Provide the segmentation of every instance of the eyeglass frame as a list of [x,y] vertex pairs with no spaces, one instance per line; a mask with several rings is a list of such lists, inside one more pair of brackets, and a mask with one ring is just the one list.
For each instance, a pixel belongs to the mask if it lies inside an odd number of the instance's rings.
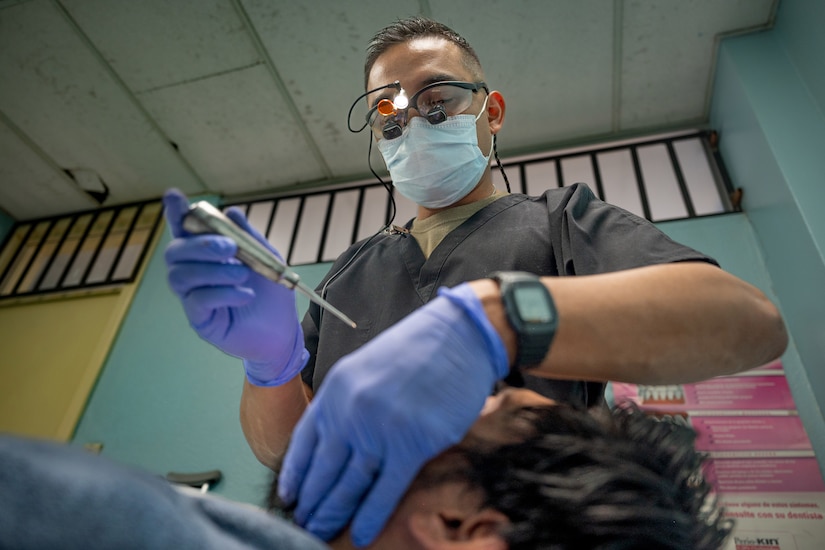
[[[407,107],[397,110],[406,114],[410,108],[414,109],[431,124],[437,125],[447,119],[446,112],[442,106],[436,106],[428,113],[421,113],[417,106],[418,97],[427,90],[440,86],[453,86],[469,90],[475,95],[481,88],[489,95],[489,89],[484,81],[473,82],[463,81],[437,81],[423,87],[410,97]],[[368,95],[387,88],[396,88],[400,93],[404,91],[398,80],[394,82],[368,91],[358,97],[350,108],[348,119],[348,126],[351,132],[359,132],[368,126],[375,130],[370,123],[370,118],[377,112],[380,101],[368,110],[365,116],[365,124],[357,130],[353,130],[350,122],[353,110],[360,99]],[[397,121],[387,123],[381,131],[385,139],[394,139],[400,136],[403,130]],[[430,117],[434,115],[442,115],[441,120]],[[392,135],[388,135],[388,131],[392,131]],[[392,117],[398,117],[396,112]]]

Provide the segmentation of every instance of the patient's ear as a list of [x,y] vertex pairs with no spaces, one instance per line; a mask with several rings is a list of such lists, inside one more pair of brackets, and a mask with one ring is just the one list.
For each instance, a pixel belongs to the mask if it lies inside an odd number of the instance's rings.
[[478,511],[456,513],[444,512],[438,513],[430,512],[412,513],[408,519],[408,524],[411,535],[422,548],[429,550],[507,550],[507,544],[499,534],[501,528],[509,524],[509,519],[503,514],[490,508],[486,508]]

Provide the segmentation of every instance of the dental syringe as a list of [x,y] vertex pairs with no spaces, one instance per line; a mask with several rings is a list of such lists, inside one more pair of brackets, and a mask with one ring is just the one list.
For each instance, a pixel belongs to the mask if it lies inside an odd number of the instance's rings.
[[191,205],[183,221],[183,228],[192,234],[214,233],[228,237],[235,241],[238,248],[235,256],[254,271],[270,280],[291,289],[295,288],[313,302],[326,309],[354,329],[357,324],[342,312],[329,303],[301,281],[299,276],[249,233],[245,231],[222,212],[206,201],[201,201]]

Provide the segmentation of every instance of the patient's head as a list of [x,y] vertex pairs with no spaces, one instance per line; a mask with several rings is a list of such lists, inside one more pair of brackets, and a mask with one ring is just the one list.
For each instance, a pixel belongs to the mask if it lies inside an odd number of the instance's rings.
[[[556,404],[529,390],[506,389],[491,398],[463,441],[428,462],[419,473],[371,549],[435,548],[451,549],[719,549],[732,527],[709,497],[710,488],[701,475],[702,456],[693,449],[694,433],[688,428],[651,418],[634,408],[586,411]],[[330,543],[334,549],[352,548],[347,533]],[[276,502],[274,486],[269,504]]]

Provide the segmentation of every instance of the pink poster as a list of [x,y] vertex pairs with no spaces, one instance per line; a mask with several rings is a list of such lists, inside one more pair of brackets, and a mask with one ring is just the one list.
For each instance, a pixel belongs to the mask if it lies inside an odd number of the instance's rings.
[[825,484],[810,442],[798,413],[780,361],[735,376],[721,377],[694,384],[651,386],[617,383],[611,384],[615,403],[631,401],[650,414],[682,417],[697,433],[697,448],[708,453],[711,459],[705,473],[716,489],[728,516],[736,521],[736,528],[725,550],[820,550],[825,547]]
[[786,451],[811,451],[811,445],[800,419],[796,414],[785,416],[690,416],[690,423],[697,432],[697,448],[704,451],[762,451],[766,449],[782,449]]

